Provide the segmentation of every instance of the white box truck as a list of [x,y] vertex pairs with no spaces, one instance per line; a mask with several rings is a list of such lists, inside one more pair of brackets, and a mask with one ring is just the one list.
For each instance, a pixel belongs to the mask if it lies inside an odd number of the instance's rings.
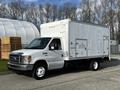
[[78,63],[82,62],[86,64],[93,70],[98,70],[100,66],[100,62],[102,62],[106,60],[110,60],[110,32],[108,28],[99,25],[83,23],[72,21],[69,19],[64,19],[66,20],[57,21],[44,24],[41,25],[41,37],[39,38],[34,39],[25,49],[18,50],[11,52],[10,57],[10,59],[8,63],[8,67],[9,69],[21,72],[24,71],[32,71],[32,74],[35,79],[41,79],[45,77],[46,75],[47,70],[59,69],[64,67],[70,64]]

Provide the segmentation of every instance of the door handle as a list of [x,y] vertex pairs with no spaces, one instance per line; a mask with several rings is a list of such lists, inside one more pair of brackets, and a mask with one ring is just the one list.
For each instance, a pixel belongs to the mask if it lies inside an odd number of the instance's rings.
[[43,55],[47,55],[48,53],[47,52],[43,52]]

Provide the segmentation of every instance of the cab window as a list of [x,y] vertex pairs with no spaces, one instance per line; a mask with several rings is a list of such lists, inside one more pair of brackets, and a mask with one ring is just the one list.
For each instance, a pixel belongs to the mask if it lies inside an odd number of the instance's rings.
[[53,39],[50,45],[49,46],[50,51],[51,49],[54,50],[61,50],[61,43],[60,39]]

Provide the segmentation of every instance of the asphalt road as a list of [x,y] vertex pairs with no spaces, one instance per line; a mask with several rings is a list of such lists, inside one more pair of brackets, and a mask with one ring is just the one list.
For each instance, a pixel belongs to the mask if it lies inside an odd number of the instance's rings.
[[12,74],[4,75],[0,76],[0,90],[120,90],[120,60],[113,60],[110,62],[104,63],[102,64],[102,68],[98,71],[93,71],[85,70],[81,68],[76,70],[63,71],[61,70],[55,71],[51,71],[46,79],[42,80],[36,80],[31,77],[32,76],[26,75],[22,75]]

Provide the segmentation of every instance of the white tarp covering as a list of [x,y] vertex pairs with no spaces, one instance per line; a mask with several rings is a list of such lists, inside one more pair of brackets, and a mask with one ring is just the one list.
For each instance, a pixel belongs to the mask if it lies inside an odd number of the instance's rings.
[[6,19],[0,18],[0,38],[5,37],[5,36],[8,37],[13,37],[14,36],[21,37],[22,41],[22,44],[26,44],[31,43],[29,42],[35,38],[39,37],[39,32],[37,28],[31,23],[24,21],[20,21],[16,20]]

